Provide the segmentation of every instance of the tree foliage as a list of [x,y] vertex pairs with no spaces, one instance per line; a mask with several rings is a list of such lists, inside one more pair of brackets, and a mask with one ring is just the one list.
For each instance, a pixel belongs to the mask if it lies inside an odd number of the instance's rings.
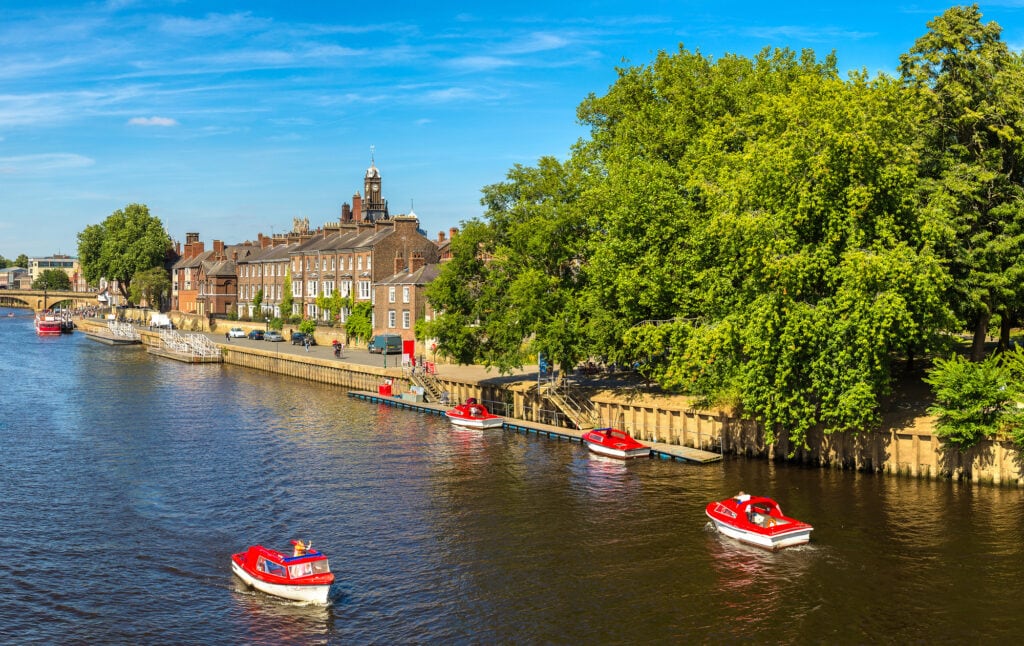
[[1003,364],[1002,355],[993,354],[978,362],[970,361],[959,355],[953,355],[949,360],[937,359],[934,368],[924,380],[934,388],[935,402],[928,412],[937,417],[936,434],[962,451],[976,445],[984,439],[997,433],[1003,424],[1017,413],[1015,397],[1019,392],[1012,388],[1011,371]]
[[135,276],[155,267],[161,266],[171,245],[171,240],[158,217],[150,215],[148,207],[140,204],[130,204],[123,209],[115,211],[103,223],[88,226],[78,234],[78,252],[83,274],[89,284],[95,285],[102,278],[117,282],[122,296],[131,301],[131,282]]
[[345,326],[347,338],[365,339],[368,340],[372,335],[372,311],[373,313],[372,303],[366,301],[362,301],[354,304],[352,311],[347,320]]
[[285,276],[283,280],[281,302],[280,306],[281,310],[281,317],[286,319],[291,317],[294,303],[294,297],[292,289],[292,284],[290,268],[285,271]]
[[927,214],[938,232],[953,277],[951,302],[974,334],[972,358],[981,360],[990,318],[999,314],[1003,322],[1003,348],[1008,343],[1010,324],[1017,318],[1024,295],[1024,163],[1024,60],[1000,41],[1001,27],[992,21],[984,25],[978,5],[952,8],[928,23],[928,30],[901,59],[900,69],[904,83],[922,96],[926,128],[922,169],[930,181]]
[[57,269],[46,269],[33,281],[31,287],[35,289],[64,290],[71,290],[71,282],[69,277],[64,271]]
[[134,275],[131,285],[130,294],[131,302],[140,304],[144,302],[151,308],[162,310],[170,296],[171,286],[170,274],[162,267],[154,267]]
[[587,97],[577,113],[590,132],[563,162],[544,156],[535,167],[514,166],[504,182],[484,188],[485,216],[467,223],[451,244],[452,257],[426,295],[441,314],[423,327],[441,351],[464,363],[481,362],[507,371],[541,350],[567,367],[588,356],[635,366],[662,388],[729,405],[763,423],[769,443],[782,433],[800,447],[813,429],[859,432],[878,425],[882,405],[905,366],[946,347],[948,333],[995,315],[1013,321],[1024,298],[1020,161],[1024,117],[1024,63],[999,42],[999,26],[982,24],[977,7],[952,9],[928,25],[930,30],[901,61],[901,78],[855,72],[840,79],[834,56],[818,59],[813,52],[768,48],[752,59],[730,55],[717,60],[683,49],[660,53],[650,65],[624,67],[606,95]]

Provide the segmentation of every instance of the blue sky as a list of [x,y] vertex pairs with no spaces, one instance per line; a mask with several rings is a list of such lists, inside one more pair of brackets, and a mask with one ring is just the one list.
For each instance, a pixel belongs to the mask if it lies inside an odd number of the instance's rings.
[[[558,2],[197,2],[186,0],[114,0],[84,3],[0,0],[0,256],[77,254],[77,232],[132,202],[146,203],[176,241],[192,231],[231,243],[291,229],[292,217],[308,218],[313,227],[339,218],[341,204],[360,191],[372,148],[392,214],[415,211],[429,237],[481,214],[480,188],[501,181],[514,164],[532,165],[545,154],[565,158],[574,142],[588,133],[576,123],[575,109],[589,93],[604,94],[616,78],[615,66],[647,64],[660,51],[676,51],[680,45],[717,59],[728,52],[752,57],[764,46],[814,49],[820,58],[835,49],[841,69],[893,73],[899,59],[926,30],[926,23],[952,5],[947,3],[853,2]],[[1024,47],[1024,0],[979,3],[985,19],[1003,26],[1003,40],[1016,50]]]

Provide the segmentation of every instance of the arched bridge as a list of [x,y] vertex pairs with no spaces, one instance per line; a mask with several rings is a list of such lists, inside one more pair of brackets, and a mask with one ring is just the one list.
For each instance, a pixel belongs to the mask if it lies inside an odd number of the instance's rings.
[[39,311],[59,306],[71,309],[82,307],[97,306],[97,292],[83,292],[44,290],[0,289],[0,306],[23,308],[28,308],[35,311]]

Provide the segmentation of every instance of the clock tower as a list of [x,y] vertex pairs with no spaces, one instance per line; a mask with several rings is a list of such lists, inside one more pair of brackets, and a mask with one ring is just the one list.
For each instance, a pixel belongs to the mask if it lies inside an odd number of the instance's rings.
[[364,185],[363,210],[365,214],[365,219],[372,221],[389,218],[386,200],[383,198],[381,190],[381,178],[379,170],[375,166],[373,154],[373,148],[371,145],[371,164],[365,173]]

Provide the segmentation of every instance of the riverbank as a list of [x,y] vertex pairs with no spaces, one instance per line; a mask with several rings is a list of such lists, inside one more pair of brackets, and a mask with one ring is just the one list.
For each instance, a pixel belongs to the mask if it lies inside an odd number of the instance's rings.
[[[758,423],[733,416],[729,411],[696,409],[690,398],[647,391],[637,384],[583,379],[574,384],[574,395],[591,401],[603,426],[616,426],[642,440],[769,460],[924,478],[944,478],[1006,486],[1024,486],[1024,465],[1020,453],[1011,442],[987,441],[964,453],[941,442],[934,432],[934,420],[924,412],[927,405],[921,394],[909,391],[896,398],[884,416],[882,430],[855,435],[810,433],[806,448],[792,446],[784,436],[774,445],[767,445]],[[369,355],[364,348],[347,348],[342,359],[334,358],[329,344],[308,349],[285,342],[273,343],[243,339],[227,340],[221,335],[205,332],[224,353],[224,363],[357,390],[376,392],[378,385],[390,380],[394,394],[408,393],[413,385],[408,369],[398,365],[398,356]],[[555,411],[537,386],[537,366],[528,366],[510,375],[494,375],[484,367],[437,364],[436,377],[455,402],[474,396],[505,417],[524,422],[545,422]],[[159,344],[159,333],[140,328],[144,344]],[[83,326],[105,324],[101,321],[86,319],[78,322]]]

